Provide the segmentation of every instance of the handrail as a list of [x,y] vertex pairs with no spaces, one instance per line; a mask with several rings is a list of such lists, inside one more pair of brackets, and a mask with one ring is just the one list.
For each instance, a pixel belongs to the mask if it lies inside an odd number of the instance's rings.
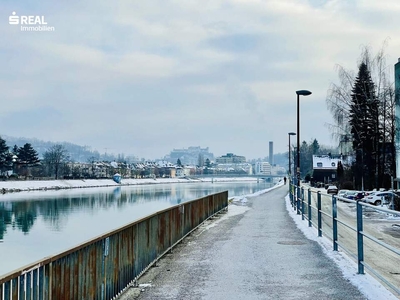
[[33,263],[0,277],[0,300],[19,299],[111,299],[117,296],[133,283],[151,266],[202,223],[216,214],[227,209],[228,205],[228,192],[226,191],[173,206],[92,239],[68,250]]
[[[400,215],[400,212],[385,208],[371,205],[360,201],[356,201],[332,195],[323,194],[319,191],[308,188],[308,193],[304,193],[305,186],[296,186],[290,183],[293,186],[289,186],[290,202],[293,208],[299,213],[299,208],[301,207],[302,220],[307,219],[309,226],[312,225],[318,230],[318,237],[321,237],[323,233],[333,242],[333,251],[338,251],[339,245],[351,258],[355,258],[358,266],[357,270],[358,274],[364,274],[364,266],[386,286],[399,295],[400,295],[400,288],[397,283],[399,278],[391,277],[389,270],[382,270],[369,264],[365,260],[366,254],[374,255],[370,251],[371,245],[377,245],[387,250],[389,252],[382,252],[382,256],[391,253],[396,257],[392,265],[400,265],[400,249],[389,244],[366,232],[364,228],[364,211],[366,207],[378,211],[395,215]],[[337,201],[340,200],[345,201],[356,205],[356,214],[354,218],[355,224],[350,224],[342,218]],[[351,245],[339,241],[340,234],[346,234],[345,228],[356,233],[356,238],[353,240],[356,245],[356,251],[351,251]],[[315,214],[317,218],[317,222],[312,222]],[[368,246],[364,238],[365,236],[369,242]],[[323,200],[326,205],[321,205]],[[329,235],[327,230],[323,229],[329,229]]]

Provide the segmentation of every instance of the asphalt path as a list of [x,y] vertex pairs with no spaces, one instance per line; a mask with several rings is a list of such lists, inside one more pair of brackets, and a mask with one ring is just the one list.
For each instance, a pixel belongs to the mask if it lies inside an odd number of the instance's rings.
[[278,299],[368,299],[344,277],[335,263],[325,255],[320,245],[316,241],[308,240],[296,225],[286,210],[285,197],[287,193],[287,186],[283,186],[261,195],[249,198],[246,205],[249,209],[244,213],[221,219],[216,226],[212,226],[212,222],[208,222],[195,231],[141,278],[139,288],[130,288],[118,299]]

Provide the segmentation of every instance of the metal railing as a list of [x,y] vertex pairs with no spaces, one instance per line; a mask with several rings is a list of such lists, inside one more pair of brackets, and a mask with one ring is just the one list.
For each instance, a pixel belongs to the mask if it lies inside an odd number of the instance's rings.
[[[398,295],[400,295],[400,286],[399,273],[385,269],[375,259],[378,254],[383,260],[387,259],[392,266],[400,266],[400,248],[390,244],[390,239],[383,241],[381,237],[377,237],[367,231],[370,231],[363,226],[366,220],[365,214],[374,211],[395,216],[400,216],[400,212],[388,209],[381,206],[375,206],[359,201],[351,200],[333,195],[323,194],[310,188],[307,189],[291,184],[289,188],[290,198],[292,207],[303,220],[307,219],[309,228],[313,226],[317,229],[318,237],[327,236],[333,243],[333,250],[337,252],[339,248],[347,253],[357,264],[358,274],[365,274],[363,269],[366,269],[379,280]],[[355,213],[347,211],[347,217],[344,217],[345,211],[338,209],[338,200],[344,201],[355,207]],[[371,229],[373,225],[369,225]]]
[[135,283],[140,276],[187,235],[207,219],[228,208],[228,192],[225,191],[168,208],[88,241],[69,250],[33,263],[15,271],[0,277],[0,300],[17,299],[31,300],[40,299],[112,299],[124,291],[130,284]]

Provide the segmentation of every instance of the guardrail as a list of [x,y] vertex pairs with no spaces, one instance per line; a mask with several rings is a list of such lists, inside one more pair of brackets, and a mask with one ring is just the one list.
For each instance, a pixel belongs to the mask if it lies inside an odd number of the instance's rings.
[[33,263],[15,271],[0,277],[0,300],[17,299],[111,299],[117,296],[133,283],[148,269],[192,231],[207,219],[228,208],[228,192],[225,191],[168,208],[88,241],[69,250]]
[[[364,269],[366,269],[374,276],[394,292],[400,295],[400,284],[399,277],[400,273],[391,272],[383,267],[379,266],[379,262],[375,261],[376,255],[386,258],[391,266],[400,266],[400,249],[390,244],[390,240],[383,241],[381,236],[379,238],[368,232],[364,225],[366,219],[365,214],[374,211],[400,216],[400,212],[388,209],[381,206],[375,206],[359,201],[351,200],[333,195],[322,194],[320,191],[313,191],[310,187],[307,191],[302,187],[290,184],[289,188],[291,205],[303,219],[308,221],[308,226],[317,228],[318,237],[327,236],[333,243],[333,250],[338,251],[339,247],[347,253],[350,257],[354,259],[358,267],[358,274],[364,274]],[[338,200],[345,201],[355,206],[355,214],[353,218],[351,213],[347,212],[349,217],[345,218],[344,215],[340,215],[338,207]]]

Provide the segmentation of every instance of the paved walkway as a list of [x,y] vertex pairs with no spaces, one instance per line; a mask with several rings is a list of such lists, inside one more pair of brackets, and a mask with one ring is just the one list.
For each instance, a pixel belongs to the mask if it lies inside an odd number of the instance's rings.
[[[219,222],[217,226],[203,226],[188,237],[170,254],[160,261],[157,267],[153,267],[139,282],[149,282],[149,287],[142,287],[142,291],[137,299],[247,299],[367,299],[350,282],[343,277],[341,272],[334,262],[326,257],[318,243],[307,239],[297,227],[287,211],[284,198],[287,194],[287,186],[283,186],[260,196],[250,198],[248,204],[250,209],[244,213],[233,216]],[[119,299],[136,299],[135,293],[137,289],[131,288]]]

